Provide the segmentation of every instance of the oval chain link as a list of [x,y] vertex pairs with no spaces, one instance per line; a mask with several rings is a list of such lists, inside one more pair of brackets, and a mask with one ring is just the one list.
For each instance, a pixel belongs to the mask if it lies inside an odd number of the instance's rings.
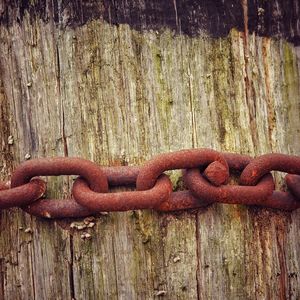
[[46,190],[46,184],[43,180],[37,179],[32,179],[30,182],[14,188],[10,188],[6,183],[0,183],[0,209],[5,209],[13,207],[19,207],[28,205],[33,202],[42,197]]
[[[254,159],[248,156],[229,153],[223,153],[208,149],[192,149],[169,153],[161,154],[148,161],[141,167],[100,167],[96,164],[87,160],[79,158],[66,158],[62,157],[34,159],[23,163],[12,173],[11,188],[0,182],[0,209],[17,206],[34,215],[48,218],[81,217],[96,214],[101,211],[120,211],[136,209],[154,209],[160,211],[173,211],[203,207],[214,202],[254,205],[289,210],[300,208],[300,157],[281,154],[266,154]],[[72,188],[73,198],[65,199],[39,199],[45,192],[46,184],[42,180],[32,177],[39,176],[58,176],[60,175],[79,175]],[[168,177],[162,172],[175,169],[184,169],[184,180],[188,190],[172,192],[172,186]],[[274,184],[272,176],[269,172],[274,170],[287,172],[286,181],[289,192],[274,191]],[[132,185],[136,183],[137,191],[131,191],[108,193],[108,182],[111,186]],[[226,185],[229,175],[229,170],[241,172],[240,181],[241,185]]]
[[[97,164],[87,160],[79,158],[59,157],[54,158],[43,158],[27,161],[20,165],[13,173],[11,181],[12,187],[16,187],[27,183],[33,176],[48,176],[71,175],[79,175],[87,181],[91,189],[97,192],[108,192],[108,181],[104,172],[99,168]],[[91,210],[78,204],[72,197],[68,199],[41,199],[26,207],[22,207],[25,211],[33,215],[42,217],[51,218],[78,217],[82,217],[94,214]]]

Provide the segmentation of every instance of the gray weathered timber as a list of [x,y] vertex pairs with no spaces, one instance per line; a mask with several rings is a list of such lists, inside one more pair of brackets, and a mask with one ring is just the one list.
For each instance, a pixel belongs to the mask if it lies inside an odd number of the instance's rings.
[[[29,153],[31,157],[66,156],[78,156],[92,160],[102,165],[140,164],[155,154],[187,148],[203,147],[254,155],[275,151],[300,155],[300,49],[283,39],[258,36],[231,29],[228,35],[217,38],[202,34],[191,36],[175,33],[170,29],[137,31],[126,24],[114,25],[100,19],[90,20],[79,26],[58,26],[53,19],[33,18],[26,9],[20,21],[14,20],[7,26],[2,24],[0,28],[0,155],[1,179],[9,178],[11,172]],[[93,228],[82,230],[69,228],[73,220],[54,221],[37,219],[15,209],[1,212],[0,227],[0,299],[253,299],[300,299],[300,211],[290,213],[236,205],[216,204],[202,210],[172,214],[162,214],[150,211],[111,213],[97,217]],[[65,177],[49,178],[48,195],[59,197],[67,196],[72,180]],[[179,185],[179,172],[174,172],[172,180],[176,189]],[[89,232],[92,237],[89,241],[81,238],[82,232]],[[14,145],[8,145],[7,140],[11,134],[14,138]],[[74,220],[81,225],[84,220]],[[279,183],[283,176],[277,176]]]

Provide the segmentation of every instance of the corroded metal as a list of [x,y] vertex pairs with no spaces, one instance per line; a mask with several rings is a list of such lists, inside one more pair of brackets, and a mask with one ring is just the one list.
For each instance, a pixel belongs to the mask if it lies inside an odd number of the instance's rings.
[[[249,156],[230,153],[222,153],[208,149],[193,149],[161,154],[148,161],[142,166],[101,167],[94,163],[80,158],[46,158],[30,160],[20,165],[11,176],[11,188],[5,183],[0,182],[0,209],[19,206],[32,215],[49,218],[82,217],[97,214],[102,211],[121,211],[139,209],[153,209],[159,211],[174,211],[199,208],[215,202],[235,204],[253,205],[286,210],[293,210],[300,207],[300,157],[281,154],[266,154],[254,159]],[[58,176],[60,175],[79,175],[72,188],[72,197],[65,199],[38,199],[45,193],[46,183],[34,176]],[[185,186],[186,190],[173,192],[171,183],[168,177],[162,173],[166,170],[183,169]],[[287,191],[276,191],[273,179],[270,171],[278,170],[289,173],[286,177]],[[123,186],[125,185],[136,186],[136,190],[117,192],[108,192],[108,186]],[[239,180],[240,184],[227,184],[230,172],[240,176]]]
[[[289,155],[277,153],[273,153],[269,154],[262,155],[252,160],[245,168],[241,174],[240,179],[240,183],[244,185],[253,185],[257,183],[264,175],[271,171],[279,171],[289,173],[286,177],[286,181],[287,185],[292,192],[292,193],[280,191],[274,191],[267,201],[268,203],[264,203],[268,207],[272,207],[285,210],[292,210],[296,209],[300,207],[299,177],[300,173],[300,156]],[[298,175],[291,175],[296,174]]]
[[[256,186],[252,186],[226,185],[219,187],[214,186],[200,174],[200,169],[189,169],[184,172],[184,179],[189,190],[197,197],[210,202],[217,202],[233,204],[237,204],[256,205],[265,201],[272,193],[275,187],[271,174],[266,175]],[[251,157],[230,153],[224,153],[223,155],[226,160],[231,171],[242,171],[251,160]],[[217,168],[217,171],[221,171],[216,164],[212,164],[206,169],[210,168],[211,176],[217,172],[213,172],[213,168]]]
[[79,175],[85,179],[89,184],[92,190],[99,192],[104,192],[108,191],[108,183],[107,178],[101,168],[96,164],[90,161],[81,158],[59,157],[55,157],[51,158],[43,158],[30,160],[25,162],[18,166],[16,170],[13,173],[11,180],[11,186],[16,187],[26,183],[34,176],[48,176],[71,175]]
[[170,212],[186,210],[196,209],[208,206],[210,203],[202,199],[196,198],[191,192],[186,190],[187,191],[179,191],[171,193],[170,197],[165,201],[163,202],[158,206],[154,208],[155,210],[165,212]]
[[203,177],[198,169],[188,169],[184,175],[187,186],[194,196],[207,201],[212,202],[216,202],[234,204],[257,205],[261,203],[263,204],[266,199],[271,196],[274,189],[274,183],[271,174],[266,175],[256,186],[246,186],[228,185],[219,187],[215,187],[210,183]]
[[262,155],[250,161],[241,174],[240,179],[240,183],[244,185],[255,185],[259,180],[263,176],[271,171],[280,171],[285,172],[291,174],[296,174],[300,175],[300,157],[296,156],[281,154],[277,153],[268,154]]
[[[228,166],[227,162],[224,158],[219,152],[209,149],[192,149],[188,150],[183,150],[171,153],[167,153],[161,154],[146,162],[141,169],[137,178],[137,190],[146,190],[153,187],[157,179],[164,171],[178,169],[185,169],[208,166],[211,162],[217,161],[223,165],[225,169],[226,175],[224,181],[226,181],[229,175]],[[217,183],[221,184],[224,182],[219,182]]]
[[256,204],[259,206],[266,207],[283,210],[290,211],[300,208],[300,201],[295,198],[293,194],[289,192],[279,191],[273,191],[272,195],[269,196],[264,202]]
[[[33,176],[48,176],[71,175],[79,175],[87,181],[92,190],[96,192],[108,192],[108,181],[106,176],[99,166],[92,162],[81,158],[56,157],[54,158],[43,158],[27,161],[22,164],[16,169],[11,178],[11,186],[15,188],[28,182]],[[29,213],[42,217],[54,218],[69,217],[78,217],[87,216],[93,214],[85,207],[81,207],[74,199],[70,198],[68,199],[49,199],[41,200],[26,207],[26,203],[18,204],[18,206],[22,206],[23,209]]]
[[[294,192],[295,196],[288,192],[278,191],[274,191],[275,187],[272,175],[268,172],[275,170],[290,172],[299,172],[300,168],[300,158],[298,157],[279,154],[269,154],[253,159],[251,157],[238,154],[228,153],[223,154],[229,166],[230,170],[242,172],[240,182],[248,186],[240,185],[230,185],[218,187],[214,186],[203,177],[198,169],[190,169],[185,171],[184,178],[187,186],[194,196],[210,202],[215,202],[235,204],[253,205],[286,210],[293,210],[300,207],[300,202],[295,197],[300,198],[297,192],[299,189],[299,177],[293,177],[287,174],[287,184],[290,188]],[[220,170],[212,164],[207,168],[211,167],[210,175],[219,173],[213,171],[213,169]]]
[[89,187],[86,181],[79,178],[76,180],[73,186],[72,193],[78,203],[94,211],[121,211],[141,209],[152,209],[168,199],[172,191],[172,185],[169,178],[165,175],[161,175],[156,182],[153,188],[143,191],[127,191],[111,193],[97,193],[92,191]]
[[95,215],[95,212],[90,210],[87,208],[80,205],[75,200],[71,198],[72,199],[41,199],[25,207],[22,207],[24,211],[30,214],[38,217],[55,219],[62,218],[85,217]]
[[289,189],[296,198],[299,199],[299,204],[300,202],[300,177],[299,175],[287,174],[285,178],[286,183]]
[[46,184],[43,180],[37,179],[32,179],[31,181],[21,186],[9,189],[9,185],[8,187],[7,184],[3,183],[0,184],[0,209],[9,208],[11,207],[27,205],[42,197],[46,190]]
[[135,185],[135,183],[141,167],[131,166],[116,166],[112,167],[102,167],[103,172],[104,172],[107,177],[110,186],[118,186],[123,185],[121,186],[131,185]]

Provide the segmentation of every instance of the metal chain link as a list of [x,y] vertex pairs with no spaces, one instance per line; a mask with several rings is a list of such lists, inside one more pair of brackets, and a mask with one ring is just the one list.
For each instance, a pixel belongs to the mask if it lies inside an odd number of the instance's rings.
[[[239,154],[218,152],[210,149],[191,149],[168,153],[160,154],[138,167],[125,166],[119,167],[101,167],[90,161],[79,158],[59,157],[34,159],[23,163],[16,168],[11,177],[11,185],[0,181],[0,209],[6,209],[12,207],[20,207],[27,212],[36,216],[50,218],[83,217],[96,214],[105,211],[121,211],[141,209],[153,209],[159,211],[172,211],[201,208],[215,202],[233,204],[253,205],[290,211],[300,208],[300,157],[276,153],[263,155],[256,158]],[[35,176],[58,176],[60,175],[79,175],[72,187],[72,197],[68,199],[40,199],[46,193],[46,183]],[[168,176],[164,174],[166,170],[183,169],[183,180],[186,191],[172,191],[172,184]],[[275,185],[271,171],[279,171],[288,173],[285,178],[288,191],[275,191]],[[136,186],[136,191],[109,192],[109,186],[123,186],[125,185]],[[240,174],[238,185],[227,184],[231,172]]]

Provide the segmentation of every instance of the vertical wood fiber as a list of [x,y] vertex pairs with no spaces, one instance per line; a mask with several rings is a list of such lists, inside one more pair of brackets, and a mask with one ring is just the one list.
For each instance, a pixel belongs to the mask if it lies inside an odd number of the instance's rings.
[[[227,151],[256,155],[273,151],[300,155],[300,71],[299,49],[283,40],[249,34],[248,47],[249,57],[245,57],[244,33],[232,29],[227,37],[213,38],[203,35],[192,37],[174,34],[170,29],[137,31],[126,25],[112,25],[100,20],[93,20],[80,27],[59,28],[52,22],[45,23],[37,18],[33,23],[26,12],[21,24],[16,23],[0,29],[0,87],[1,179],[6,178],[12,169],[29,154],[33,157],[56,156],[80,156],[104,165],[139,164],[158,153],[196,147],[206,147]],[[94,228],[83,230],[93,235],[89,241],[81,238],[82,231],[70,228],[71,220],[58,221],[44,220],[29,216],[18,209],[2,211],[0,222],[0,299],[157,299],[300,299],[300,211],[289,213],[241,206],[216,204],[202,210],[177,214],[161,214],[150,211],[111,213],[96,218]],[[61,177],[48,179],[48,195],[59,197],[67,196],[71,180]],[[173,172],[173,183],[177,188],[179,172]],[[250,110],[254,117],[255,126],[250,130]],[[251,90],[251,108],[246,98],[247,89]],[[14,144],[9,146],[7,140],[9,135],[14,136]],[[245,76],[251,84],[246,85]],[[25,232],[29,227],[33,232]]]

